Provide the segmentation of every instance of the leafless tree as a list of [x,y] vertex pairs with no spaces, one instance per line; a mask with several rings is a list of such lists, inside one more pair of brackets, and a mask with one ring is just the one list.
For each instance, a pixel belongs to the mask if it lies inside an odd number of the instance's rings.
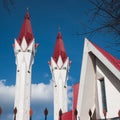
[[14,0],[2,0],[3,5],[6,11],[10,14],[11,14],[11,8],[14,8],[15,10],[15,4]]
[[99,34],[103,34],[102,33],[107,35],[111,37],[111,39],[109,42],[107,39],[107,45],[108,43],[107,47],[109,47],[109,48],[114,50],[118,52],[120,52],[120,47],[119,49],[120,43],[120,0],[89,0],[89,3],[90,1],[92,8],[91,6],[88,12],[90,16],[88,16],[89,21],[88,23],[90,24],[84,24],[85,31],[84,29],[84,31],[80,33],[79,32],[76,34],[80,35],[84,35],[90,37],[99,32]]
[[[92,11],[91,9],[92,13],[92,17],[90,17],[90,18],[92,22],[89,24],[93,24],[94,25],[93,29],[91,26],[89,30],[89,31],[82,33],[85,34],[89,34],[91,33],[101,31],[99,30],[110,32],[116,34],[118,37],[120,34],[120,0],[89,0],[89,1],[93,6]],[[98,26],[96,25],[99,24]]]

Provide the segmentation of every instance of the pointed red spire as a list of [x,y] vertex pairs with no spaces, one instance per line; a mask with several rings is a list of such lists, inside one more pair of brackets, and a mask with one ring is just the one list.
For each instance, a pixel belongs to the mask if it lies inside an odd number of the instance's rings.
[[58,60],[59,56],[61,56],[64,63],[67,57],[66,52],[64,46],[63,39],[62,41],[62,36],[60,32],[58,32],[58,34],[55,47],[54,51],[53,58],[55,61],[56,63]]
[[18,42],[21,46],[21,43],[24,36],[28,45],[30,44],[30,43],[33,39],[33,35],[31,23],[30,18],[30,14],[29,16],[28,10],[25,15],[24,19],[20,32],[18,39]]

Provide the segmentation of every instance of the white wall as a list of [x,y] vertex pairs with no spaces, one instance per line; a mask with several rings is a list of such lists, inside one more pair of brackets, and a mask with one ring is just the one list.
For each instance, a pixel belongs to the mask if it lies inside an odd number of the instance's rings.
[[78,114],[78,118],[79,116],[81,120],[87,120],[89,119],[89,115],[88,113],[90,108],[93,112],[95,105],[95,96],[96,92],[95,89],[96,91],[95,85],[96,87],[96,73],[95,62],[95,58],[93,54],[92,53],[88,53],[89,51],[88,46],[86,41],[85,43],[83,55],[82,66],[81,72],[80,83],[78,98],[77,106]]
[[[118,116],[118,112],[120,108],[120,87],[118,87],[118,85],[120,86],[120,81],[111,73],[109,69],[104,66],[106,65],[103,65],[98,59],[97,62],[97,71],[104,77],[105,85],[106,94],[107,108],[107,118],[111,118],[116,117]],[[98,95],[99,111],[99,116],[97,116],[98,119],[100,115],[100,118],[104,118],[103,114],[102,103],[101,91],[100,84],[99,80],[97,80]]]

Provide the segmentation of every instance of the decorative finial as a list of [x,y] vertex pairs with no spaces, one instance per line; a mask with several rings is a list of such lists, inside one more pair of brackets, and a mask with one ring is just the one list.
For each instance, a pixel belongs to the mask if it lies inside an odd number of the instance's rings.
[[29,11],[29,8],[27,6],[26,10]]
[[61,29],[60,25],[59,27],[58,25],[58,31],[62,30]]
[[29,10],[28,6],[26,9],[26,12],[25,19],[30,19]]

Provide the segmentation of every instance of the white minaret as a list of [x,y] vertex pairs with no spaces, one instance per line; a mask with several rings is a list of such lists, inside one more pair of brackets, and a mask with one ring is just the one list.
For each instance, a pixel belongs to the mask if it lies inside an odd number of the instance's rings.
[[16,120],[29,120],[30,118],[29,112],[30,110],[30,105],[31,87],[31,81],[32,65],[34,61],[35,52],[37,47],[37,44],[35,44],[34,36],[33,36],[31,24],[30,19],[29,13],[27,12],[24,19],[23,23],[18,39],[15,39],[14,49],[16,60],[17,69],[16,72],[16,82],[15,99],[14,108],[16,108],[17,109]]
[[49,62],[50,68],[52,75],[52,79],[54,83],[53,85],[54,89],[54,120],[58,120],[59,116],[59,110],[61,109],[63,113],[66,112],[67,112],[67,103],[68,105],[67,100],[67,81],[68,77],[67,77],[69,69],[70,62],[68,57],[67,57],[63,42],[61,33],[59,32],[58,31],[57,41],[56,39],[56,44],[53,55],[51,58],[51,61]]

